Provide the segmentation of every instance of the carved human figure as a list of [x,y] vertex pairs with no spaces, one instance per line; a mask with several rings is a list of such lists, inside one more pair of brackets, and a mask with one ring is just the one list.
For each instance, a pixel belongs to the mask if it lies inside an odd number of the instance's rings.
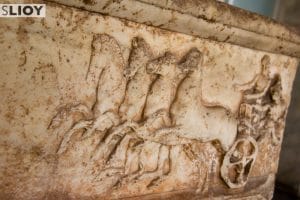
[[274,144],[278,143],[280,139],[277,134],[282,131],[282,124],[284,116],[285,116],[286,104],[282,97],[281,80],[279,74],[270,74],[270,60],[269,56],[265,55],[261,60],[262,70],[261,74],[256,77],[251,85],[252,87],[248,88],[244,90],[244,94],[243,100],[240,107],[239,119],[240,119],[238,127],[239,134],[249,135],[253,137],[257,140],[268,133],[270,133]]
[[254,100],[254,101],[264,96],[269,88],[271,83],[272,76],[270,66],[270,58],[268,55],[264,55],[261,60],[261,72],[249,83],[237,86],[236,85],[237,89],[244,92],[243,98],[249,100],[247,101]]
[[[261,74],[257,75],[255,79],[248,85],[244,85],[243,88],[244,96],[239,110],[238,137],[244,139],[238,139],[228,152],[225,155],[221,169],[221,176],[230,188],[244,187],[248,179],[248,176],[255,161],[256,157],[256,152],[258,151],[257,143],[261,138],[266,136],[271,137],[273,144],[276,145],[281,141],[281,136],[284,124],[283,119],[285,116],[286,104],[282,97],[281,77],[277,74],[271,74],[270,63],[270,59],[266,54],[261,60],[261,65],[262,67]],[[239,145],[238,144],[244,145],[245,141],[252,145],[251,158],[249,155],[239,154],[241,158],[237,161],[233,161],[232,157],[236,152]]]
[[256,140],[260,136],[260,132],[255,130],[262,129],[265,125],[265,120],[263,120],[267,113],[270,107],[270,103],[265,101],[269,99],[268,98],[267,94],[270,87],[271,82],[270,71],[270,60],[269,56],[265,55],[261,60],[261,71],[252,81],[252,82],[245,85],[237,86],[244,93],[242,100],[239,111],[239,119],[238,130],[239,134],[247,135],[255,138]]

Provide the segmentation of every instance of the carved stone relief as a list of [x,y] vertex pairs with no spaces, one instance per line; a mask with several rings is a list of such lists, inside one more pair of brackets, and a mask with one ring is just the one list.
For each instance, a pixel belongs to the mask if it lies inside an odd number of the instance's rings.
[[[80,104],[65,107],[56,114],[48,127],[58,134],[63,136],[56,154],[61,155],[70,148],[72,152],[72,138],[75,134],[83,140],[95,135],[100,138],[98,146],[93,150],[92,161],[101,163],[99,170],[114,168],[113,156],[117,157],[123,165],[118,167],[121,174],[118,184],[125,178],[129,181],[133,179],[149,179],[147,187],[152,185],[171,170],[170,152],[173,145],[189,144],[193,141],[183,136],[155,134],[155,132],[175,125],[170,116],[170,110],[177,95],[178,87],[187,76],[200,68],[201,53],[195,48],[190,49],[183,58],[179,60],[170,52],[165,53],[157,58],[153,58],[150,47],[143,38],[136,37],[132,39],[132,46],[127,68],[124,64],[124,60],[120,54],[120,47],[114,38],[108,35],[102,34],[93,37],[92,45],[91,61],[88,70],[87,78],[98,78],[95,90],[96,98],[91,108]],[[55,130],[60,129],[66,122],[68,126],[63,134]],[[74,113],[83,117],[74,120]]]
[[[128,198],[158,198],[175,196],[181,192],[185,199],[198,198],[217,198],[223,196],[234,199],[246,199],[251,196],[270,200],[271,194],[261,194],[265,191],[272,191],[275,170],[267,169],[263,171],[257,169],[268,164],[264,156],[280,150],[292,81],[296,68],[296,59],[290,57],[253,50],[229,44],[210,41],[97,14],[93,14],[72,8],[57,6],[48,6],[49,18],[29,22],[20,20],[29,33],[25,46],[23,39],[18,41],[19,46],[4,52],[0,50],[2,56],[1,66],[12,65],[11,71],[5,68],[0,69],[4,77],[0,85],[5,97],[1,101],[0,108],[3,125],[0,130],[6,133],[1,141],[2,147],[7,149],[7,155],[3,156],[7,161],[0,175],[6,174],[0,194],[6,194],[14,190],[13,198],[30,199],[35,194],[37,199],[54,198],[70,199],[99,198],[109,199]],[[28,186],[18,186],[15,180],[21,177],[19,170],[25,173]],[[8,23],[12,35],[18,34],[14,26]],[[6,38],[4,45],[11,46],[9,37],[3,34]],[[8,58],[12,55],[19,55],[17,62]],[[40,47],[37,43],[37,38],[47,45]],[[43,184],[43,190],[38,187],[38,183]],[[37,168],[42,172],[36,174]]]
[[[238,86],[240,88],[245,92],[239,110],[239,121],[237,127],[238,137],[244,137],[241,139],[237,139],[235,143],[228,152],[227,152],[223,161],[221,172],[223,178],[230,188],[236,188],[244,186],[247,182],[248,176],[255,161],[258,149],[257,143],[256,141],[261,139],[261,137],[271,137],[273,145],[277,145],[281,142],[282,136],[282,131],[287,108],[287,104],[282,97],[282,86],[279,74],[271,74],[270,69],[270,56],[264,56],[261,60],[262,72],[254,78],[252,82],[246,85]],[[236,167],[233,169],[229,169],[232,165]],[[234,178],[229,176],[236,176]]]
[[[169,50],[155,59],[149,45],[142,37],[133,37],[127,67],[125,63],[118,42],[111,36],[104,34],[93,35],[91,56],[86,79],[87,83],[92,79],[96,79],[95,96],[94,103],[89,107],[84,105],[84,102],[63,108],[55,115],[50,124],[49,128],[63,137],[56,153],[60,155],[69,149],[72,151],[72,137],[80,133],[76,140],[84,140],[96,134],[99,139],[99,143],[93,151],[91,157],[93,162],[100,162],[99,171],[117,168],[119,178],[115,180],[111,187],[138,179],[148,179],[146,187],[153,186],[172,170],[170,152],[174,146],[179,145],[185,147],[194,142],[205,142],[218,141],[225,154],[221,169],[221,175],[227,185],[231,188],[240,188],[246,184],[258,151],[257,141],[262,137],[271,137],[274,145],[278,145],[281,140],[282,125],[285,116],[286,106],[281,93],[282,88],[279,74],[270,74],[270,57],[265,55],[261,60],[261,73],[257,74],[249,83],[235,86],[244,93],[237,117],[223,106],[206,106],[201,103],[201,85],[203,61],[203,54],[196,48],[191,48],[179,61]],[[55,130],[67,123],[69,127],[65,128],[66,132],[61,133]],[[195,99],[196,105],[191,104],[190,98]],[[75,120],[74,114],[82,116]],[[113,160],[118,159],[117,166]],[[116,176],[115,172],[109,176]],[[218,126],[214,125],[218,120]]]

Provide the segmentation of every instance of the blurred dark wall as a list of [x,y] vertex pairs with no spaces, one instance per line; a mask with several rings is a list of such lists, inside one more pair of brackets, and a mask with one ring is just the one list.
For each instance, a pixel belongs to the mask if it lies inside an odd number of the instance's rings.
[[276,7],[274,11],[274,17],[279,21],[293,26],[298,29],[299,32],[300,30],[300,1],[298,0],[278,0],[277,3]]
[[[278,171],[277,178],[277,187],[288,192],[294,193],[300,197],[300,70],[298,65],[298,71],[295,80],[292,94],[292,98],[288,113],[287,120],[280,158]],[[300,34],[300,0],[281,0],[277,2],[277,7],[274,14],[276,19],[281,22],[293,26]]]

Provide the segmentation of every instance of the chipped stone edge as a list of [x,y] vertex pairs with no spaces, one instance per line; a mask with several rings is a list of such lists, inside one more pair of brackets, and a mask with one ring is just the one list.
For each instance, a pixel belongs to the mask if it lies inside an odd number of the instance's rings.
[[112,0],[46,0],[43,2],[52,2],[78,8],[89,11],[112,16],[164,29],[220,42],[225,42],[253,49],[291,56],[300,58],[300,35],[286,27],[268,18],[219,2],[204,0],[192,0],[179,4],[179,0],[120,0],[116,1]]

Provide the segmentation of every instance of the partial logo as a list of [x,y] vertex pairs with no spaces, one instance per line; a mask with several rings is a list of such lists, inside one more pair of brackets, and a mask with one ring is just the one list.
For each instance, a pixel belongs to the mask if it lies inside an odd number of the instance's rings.
[[0,17],[45,17],[46,13],[46,5],[44,4],[0,4]]

